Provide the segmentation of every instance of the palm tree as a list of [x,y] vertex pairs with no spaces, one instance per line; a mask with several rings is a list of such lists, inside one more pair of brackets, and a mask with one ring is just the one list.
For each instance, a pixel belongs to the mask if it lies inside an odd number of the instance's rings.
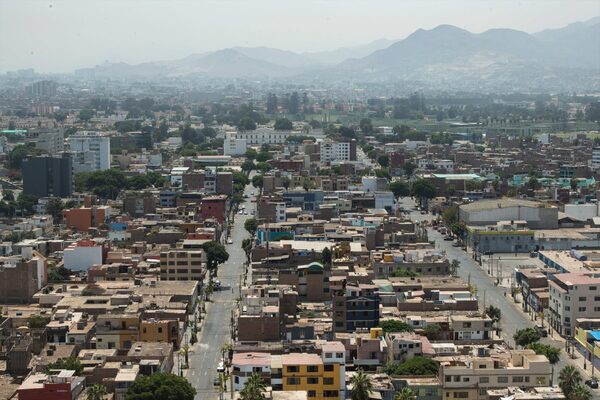
[[559,385],[564,394],[566,398],[570,399],[576,387],[580,385],[582,378],[580,372],[572,365],[568,365],[561,370],[558,377]]
[[369,394],[372,389],[372,384],[368,375],[364,373],[363,369],[358,369],[351,379],[350,378],[350,383],[352,387],[351,392],[351,400],[369,400]]
[[406,387],[400,391],[396,393],[394,400],[417,400],[417,396],[410,388]]
[[591,393],[585,386],[581,385],[577,385],[574,389],[570,396],[568,398],[572,400],[592,400],[592,395]]
[[265,383],[259,374],[253,374],[245,383],[243,388],[240,392],[240,400],[265,400],[266,398],[264,393],[266,389],[266,385]]
[[87,397],[87,400],[103,400],[105,395],[107,394],[107,390],[106,390],[105,386],[104,386],[100,384],[95,384],[93,385],[87,389],[86,393]]

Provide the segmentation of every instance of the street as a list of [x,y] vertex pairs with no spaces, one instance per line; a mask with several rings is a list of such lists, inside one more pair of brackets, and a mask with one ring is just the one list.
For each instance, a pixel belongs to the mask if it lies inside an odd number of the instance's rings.
[[[459,247],[452,247],[452,241],[443,241],[443,235],[429,227],[428,232],[428,241],[435,241],[436,247],[444,250],[450,260],[456,259],[461,263],[457,273],[464,281],[476,286],[480,309],[493,305],[501,309],[501,336],[512,348],[516,347],[513,336],[517,330],[529,327],[534,327],[535,323],[518,309],[522,306],[514,302],[509,289],[501,286],[495,286],[494,281],[479,265],[470,255]],[[554,367],[554,385],[558,385],[558,373],[565,366],[571,364],[578,367],[584,380],[589,379],[590,374],[582,369],[580,365],[572,361],[564,351],[564,341],[548,337],[542,338],[541,342],[561,349],[561,359]],[[406,210],[410,210],[409,217],[414,221],[427,221],[433,219],[431,214],[422,214],[414,209],[416,204],[409,198],[401,198],[401,205]],[[595,399],[600,399],[598,390],[591,390]]]
[[[240,277],[243,273],[246,256],[241,246],[242,240],[250,236],[244,228],[244,221],[253,217],[249,211],[255,210],[255,204],[248,199],[244,202],[248,215],[235,214],[235,218],[230,237],[234,243],[225,245],[229,255],[229,260],[218,267],[218,275],[216,279],[220,280],[222,287],[220,291],[216,291],[210,296],[211,302],[207,304],[201,331],[198,334],[198,342],[190,353],[190,368],[187,372],[187,378],[197,391],[196,400],[209,400],[216,399],[219,393],[218,386],[213,386],[213,380],[218,377],[217,368],[222,356],[222,349],[225,344],[231,343],[230,330],[231,314],[236,305],[235,299],[239,297],[239,289]],[[252,186],[247,186],[245,192],[249,197],[253,190]]]

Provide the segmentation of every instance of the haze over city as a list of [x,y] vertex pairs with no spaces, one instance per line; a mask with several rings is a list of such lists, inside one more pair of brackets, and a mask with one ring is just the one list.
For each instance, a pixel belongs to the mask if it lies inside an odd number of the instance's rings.
[[400,40],[418,29],[430,29],[442,24],[449,24],[477,33],[493,28],[511,28],[531,33],[551,28],[558,28],[600,15],[600,2],[592,0],[566,1],[498,1],[458,0],[452,1],[318,0],[296,1],[263,0],[249,1],[116,1],[17,1],[1,0],[0,5],[0,72],[31,67],[40,72],[71,72],[75,69],[110,62],[138,63],[182,58],[189,55],[238,46],[250,47],[264,46],[302,53],[332,50],[341,47],[362,45],[378,39]]

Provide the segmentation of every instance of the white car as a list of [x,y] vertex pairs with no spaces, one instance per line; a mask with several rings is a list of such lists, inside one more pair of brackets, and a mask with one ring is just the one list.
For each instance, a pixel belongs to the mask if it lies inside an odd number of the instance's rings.
[[246,211],[243,212],[244,215],[248,215],[248,212]]
[[228,245],[229,244],[233,244],[233,240],[231,238],[227,240]]
[[223,361],[222,361],[218,364],[217,371],[219,373],[221,373],[225,371],[225,367]]

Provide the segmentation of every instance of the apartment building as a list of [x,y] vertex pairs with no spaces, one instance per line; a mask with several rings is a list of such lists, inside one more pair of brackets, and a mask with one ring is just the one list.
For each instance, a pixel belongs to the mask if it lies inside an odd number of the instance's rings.
[[46,198],[50,196],[63,197],[71,196],[73,188],[73,179],[72,160],[69,154],[64,153],[59,157],[49,157],[45,156],[39,157],[34,157],[24,160],[22,164],[23,187],[24,193]]
[[553,275],[549,281],[549,313],[550,323],[554,329],[558,331],[562,336],[568,337],[575,334],[575,323],[578,318],[586,318],[593,319],[600,318],[600,278],[596,278],[588,273],[564,273]]
[[160,252],[160,272],[161,280],[178,281],[189,281],[191,280],[202,281],[206,272],[206,254],[201,250],[179,249]]
[[271,368],[273,361],[280,361],[280,358],[267,353],[253,352],[246,353],[237,353],[233,354],[232,363],[233,388],[236,392],[242,390],[245,384],[250,377],[255,374],[259,374],[263,380],[267,385],[271,385]]
[[328,163],[334,161],[356,161],[356,141],[352,140],[347,142],[336,142],[330,139],[324,139],[320,144],[320,163]]
[[333,329],[337,332],[352,332],[359,328],[369,328],[376,327],[379,322],[379,309],[380,301],[378,289],[377,285],[363,284],[352,284],[341,281],[335,283],[330,282],[330,290],[333,296]]
[[404,362],[416,356],[420,356],[431,357],[435,356],[435,351],[427,337],[410,332],[402,332],[398,333],[389,333],[385,335],[385,339],[388,349],[387,354],[389,363],[398,362]]
[[105,314],[98,316],[96,324],[96,348],[101,349],[118,349],[116,350],[130,349],[133,343],[139,341],[141,319],[140,314]]
[[487,340],[491,339],[494,328],[492,319],[488,317],[461,315],[450,315],[450,328],[453,333],[455,341],[460,341]]
[[35,293],[43,287],[47,281],[47,275],[45,262],[39,257],[35,257],[27,260],[19,256],[9,256],[7,257],[0,257],[0,303],[5,304],[26,303],[30,302]]
[[533,350],[515,350],[496,352],[486,348],[477,348],[475,354],[463,356],[440,357],[436,358],[440,363],[439,380],[442,385],[442,399],[487,400],[487,391],[491,389],[500,389],[509,386],[517,386],[523,388],[532,388],[538,386],[547,386],[551,381],[552,368],[546,357],[542,355],[536,355]]
[[245,138],[237,138],[235,133],[227,133],[224,140],[223,149],[223,154],[231,156],[239,156],[244,155],[248,147],[248,140]]
[[[239,131],[234,133],[230,133],[227,137],[231,145],[231,141],[235,140],[235,150],[239,151],[244,140],[247,146],[269,144],[284,144],[289,136],[301,134],[299,132],[289,131],[280,131],[264,127],[260,127],[252,131]],[[238,140],[242,140],[242,142],[238,142]]]
[[100,171],[109,169],[111,161],[110,156],[110,136],[105,135],[98,132],[82,132],[70,136],[68,140],[73,159],[73,170],[75,173],[93,171]]

